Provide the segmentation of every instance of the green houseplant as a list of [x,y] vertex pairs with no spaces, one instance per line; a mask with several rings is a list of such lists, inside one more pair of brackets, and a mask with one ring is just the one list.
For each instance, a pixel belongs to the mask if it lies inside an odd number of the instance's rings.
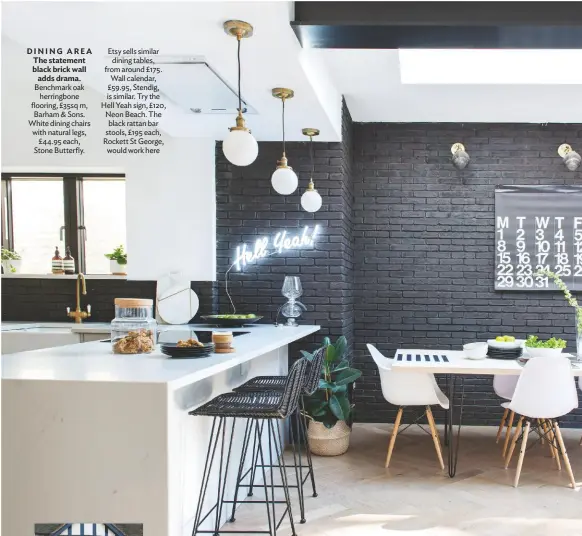
[[126,275],[127,265],[127,254],[124,249],[124,245],[120,245],[120,246],[114,249],[112,253],[108,253],[104,255],[110,260],[110,270],[112,274],[117,275]]
[[560,276],[548,269],[544,269],[536,271],[536,275],[546,277],[554,282],[557,287],[561,290],[568,304],[574,308],[576,317],[575,326],[577,350],[577,359],[582,362],[582,307],[571,293],[567,286],[562,280]]
[[[310,449],[314,454],[329,456],[342,454],[348,449],[351,430],[349,423],[353,407],[349,399],[348,386],[357,380],[361,375],[361,371],[353,368],[346,357],[347,343],[346,339],[342,335],[333,345],[328,337],[324,339],[323,344],[325,351],[325,356],[322,366],[319,387],[314,394],[306,398],[306,411],[310,421],[308,431],[308,438]],[[313,355],[303,351],[303,355],[308,359],[312,359]]]
[[1,252],[1,258],[3,269],[5,274],[12,273],[16,273],[19,271],[21,263],[21,256],[16,252],[6,248],[2,247]]

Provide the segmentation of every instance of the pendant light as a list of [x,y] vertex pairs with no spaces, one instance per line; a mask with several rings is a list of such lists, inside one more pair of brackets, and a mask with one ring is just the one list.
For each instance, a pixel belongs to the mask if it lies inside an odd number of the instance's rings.
[[248,23],[236,20],[229,20],[224,23],[223,27],[227,34],[236,37],[237,41],[238,85],[238,114],[236,118],[236,126],[231,128],[223,143],[223,152],[228,161],[237,166],[248,166],[256,160],[258,153],[258,144],[248,128],[246,128],[242,109],[241,86],[241,67],[240,56],[241,40],[252,36],[253,32],[253,27]]
[[304,135],[309,136],[310,142],[311,175],[309,184],[307,189],[303,194],[301,198],[301,207],[308,212],[316,212],[322,207],[322,198],[321,196],[314,187],[313,179],[314,169],[313,140],[313,136],[319,135],[319,129],[305,128],[301,131]]
[[285,100],[293,98],[294,94],[293,90],[285,88],[274,88],[271,95],[282,100],[282,117],[283,151],[281,160],[279,160],[277,168],[273,174],[271,179],[272,185],[276,192],[282,195],[288,195],[294,192],[298,186],[298,178],[292,168],[287,165],[287,160],[285,150]]

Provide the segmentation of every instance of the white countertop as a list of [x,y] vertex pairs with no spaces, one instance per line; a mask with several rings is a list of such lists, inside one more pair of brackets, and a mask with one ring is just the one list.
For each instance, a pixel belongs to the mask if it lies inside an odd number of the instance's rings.
[[2,332],[9,331],[18,331],[25,330],[29,331],[66,330],[75,333],[97,333],[110,334],[110,322],[89,322],[85,323],[63,322],[8,322],[2,322],[1,327]]
[[[233,367],[307,336],[318,331],[321,326],[305,325],[290,327],[258,324],[251,327],[234,328],[229,331],[248,331],[249,333],[234,338],[235,353],[221,355],[215,354],[207,358],[193,359],[170,359],[158,350],[151,354],[119,355],[112,354],[110,343],[98,342],[83,343],[46,349],[23,352],[2,356],[2,380],[102,381],[106,382],[167,383],[176,388],[196,382]],[[159,326],[164,330],[180,330],[197,328],[212,331],[208,326],[180,325],[178,326]]]

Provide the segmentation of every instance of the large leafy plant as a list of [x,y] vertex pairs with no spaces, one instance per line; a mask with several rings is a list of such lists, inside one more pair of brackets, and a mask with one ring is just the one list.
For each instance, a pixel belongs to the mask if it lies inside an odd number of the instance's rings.
[[[323,423],[328,428],[332,428],[339,420],[348,421],[353,407],[348,397],[348,385],[356,381],[362,375],[361,371],[351,367],[350,362],[346,357],[347,343],[346,339],[342,335],[333,345],[328,337],[324,339],[323,344],[325,355],[322,365],[319,387],[315,393],[306,399],[306,411],[313,420]],[[309,360],[313,360],[313,354],[303,351],[303,355]]]

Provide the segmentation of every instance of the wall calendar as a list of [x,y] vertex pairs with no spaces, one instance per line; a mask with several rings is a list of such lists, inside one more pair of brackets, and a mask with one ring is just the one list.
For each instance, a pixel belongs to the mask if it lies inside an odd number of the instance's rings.
[[549,269],[561,277],[570,290],[582,290],[582,186],[499,186],[495,192],[495,290],[514,290],[525,291],[555,290],[555,285],[546,277],[535,275],[539,269]]

